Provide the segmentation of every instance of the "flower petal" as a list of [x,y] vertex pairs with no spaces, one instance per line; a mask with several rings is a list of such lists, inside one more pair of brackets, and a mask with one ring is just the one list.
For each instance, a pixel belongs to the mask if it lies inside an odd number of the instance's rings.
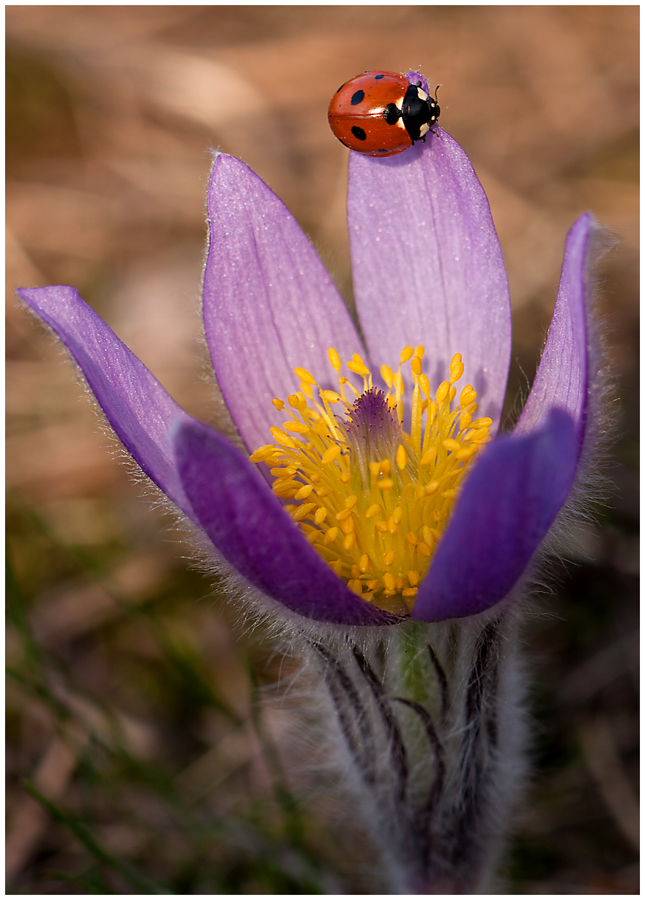
[[394,620],[350,591],[312,547],[247,458],[224,438],[206,426],[194,422],[179,426],[175,438],[176,459],[186,494],[190,499],[201,527],[224,558],[250,582],[271,597],[299,614],[319,621],[357,625],[385,624]]
[[214,163],[208,190],[210,241],[204,279],[204,319],[206,335],[217,379],[229,410],[249,452],[271,440],[269,427],[281,424],[286,417],[272,406],[272,398],[285,399],[300,388],[292,369],[300,365],[322,383],[335,388],[337,381],[326,352],[334,346],[345,360],[363,349],[362,343],[339,293],[300,226],[273,192],[248,167],[238,160],[220,153]]
[[568,495],[575,473],[578,454],[574,423],[568,412],[552,408],[543,427],[525,436],[502,436],[490,445],[477,462],[465,484],[427,575],[420,587],[413,616],[424,621],[437,621],[479,613],[503,599],[521,577]]
[[523,434],[541,426],[545,421],[552,406],[557,406],[568,411],[574,420],[579,447],[582,448],[586,422],[589,387],[587,300],[586,272],[594,223],[591,214],[585,214],[574,223],[567,236],[561,278],[553,316],[542,356],[530,394],[515,429],[515,434]]
[[381,159],[350,153],[348,216],[356,301],[360,320],[373,363],[395,365],[402,347],[422,343],[426,348],[425,369],[434,388],[448,376],[448,365],[453,353],[461,352],[465,366],[464,382],[472,383],[480,395],[480,413],[498,422],[507,379],[511,342],[509,293],[505,269],[487,198],[462,148],[442,129],[398,156]]
[[81,297],[76,289],[65,285],[17,290],[18,295],[59,337],[78,365],[110,424],[125,447],[140,467],[164,493],[194,520],[195,516],[181,484],[176,468],[170,433],[172,421],[193,422],[192,418],[179,407],[143,363],[134,355]]

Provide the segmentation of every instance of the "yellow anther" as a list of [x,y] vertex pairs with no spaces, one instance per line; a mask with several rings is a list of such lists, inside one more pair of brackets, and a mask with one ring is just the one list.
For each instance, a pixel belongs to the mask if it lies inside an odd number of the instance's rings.
[[406,362],[411,359],[414,353],[414,347],[410,346],[406,346],[401,352],[400,357],[400,363],[402,364]]
[[277,480],[272,487],[273,492],[278,496],[286,498],[295,498],[295,496],[302,486],[299,482],[291,480],[286,481],[282,480]]
[[396,521],[393,516],[390,516],[388,520],[388,530],[390,534],[395,534],[397,531],[400,523]]
[[301,390],[306,397],[310,400],[314,399],[313,398],[313,390],[311,384],[302,380],[300,383]]
[[420,577],[419,572],[415,570],[411,570],[407,572],[407,576],[410,586],[414,587],[419,584]]
[[368,519],[374,518],[379,513],[380,509],[380,504],[373,504],[366,510],[365,514],[365,518]]
[[341,522],[347,519],[352,514],[350,509],[344,509],[336,515],[336,520]]
[[320,536],[320,532],[315,530],[311,530],[307,535],[307,539],[312,545],[316,543]]
[[317,496],[322,499],[329,496],[331,492],[329,488],[325,487],[317,487],[316,492]]
[[416,547],[417,551],[425,557],[429,557],[433,554],[430,548],[427,544],[423,542],[419,542]]
[[293,370],[295,374],[298,379],[306,384],[310,385],[315,386],[317,383],[313,376],[305,369],[301,367],[297,367]]
[[308,426],[303,423],[294,421],[291,421],[283,423],[283,429],[299,434],[307,434],[312,429]]
[[347,584],[350,590],[359,595],[362,595],[362,585],[360,579],[350,579]]
[[272,445],[263,445],[255,450],[250,456],[250,462],[257,463],[267,460],[275,451],[275,447]]
[[388,458],[384,458],[384,459],[380,461],[380,469],[382,473],[387,475],[391,470],[391,463]]
[[377,531],[381,533],[387,533],[388,529],[388,525],[387,521],[380,520],[374,524]]
[[445,439],[442,443],[443,447],[450,452],[456,452],[461,449],[461,444],[453,439]]
[[278,444],[291,448],[295,448],[296,445],[293,439],[291,438],[285,433],[280,429],[275,426],[271,426],[270,429],[272,435],[274,439]]
[[462,406],[466,406],[473,402],[477,398],[477,393],[471,385],[466,385],[462,390],[460,394],[460,403]]
[[367,586],[369,590],[373,591],[374,590],[378,587],[379,583],[377,579],[375,579],[366,582],[366,586]]
[[324,522],[326,518],[328,513],[327,509],[323,507],[319,507],[316,512],[314,517],[314,521],[316,525],[320,525]]
[[355,495],[351,495],[345,499],[344,504],[346,509],[350,510],[355,507],[358,501],[358,497]]
[[324,545],[329,545],[335,541],[337,537],[339,532],[339,527],[334,526],[328,530],[325,535],[323,541]]
[[450,381],[453,385],[463,376],[464,368],[463,362],[453,367],[451,364],[450,373]]
[[277,478],[284,477],[288,477],[294,474],[297,470],[295,466],[289,466],[287,467],[282,467],[274,468],[270,469],[270,474]]
[[340,481],[344,484],[348,484],[351,479],[351,473],[349,472],[343,472],[340,476]]
[[408,460],[407,453],[403,445],[399,445],[397,449],[396,456],[396,462],[399,469],[402,470],[406,467]]
[[336,403],[341,402],[341,397],[335,392],[331,390],[321,390],[320,395],[323,400],[329,403]]
[[439,482],[435,481],[432,481],[425,485],[424,490],[424,496],[430,496],[435,493],[436,493],[440,486]]
[[359,563],[359,567],[360,571],[364,574],[368,572],[370,567],[370,563],[369,558],[367,554],[363,554],[360,558]]
[[298,507],[293,514],[293,516],[296,521],[300,521],[308,516],[309,513],[315,508],[316,504],[314,503],[306,503]]
[[456,453],[456,458],[459,460],[467,460],[474,456],[478,449],[478,445],[472,445],[463,448]]
[[378,478],[380,471],[380,463],[377,461],[372,461],[369,465],[370,471],[374,479]]
[[335,573],[338,577],[342,577],[343,571],[343,564],[340,558],[333,562],[329,564]]
[[415,353],[414,352],[415,357],[417,357],[422,360],[424,357],[425,353],[425,349],[424,345],[420,344],[416,346]]
[[484,441],[485,439],[489,437],[489,433],[488,428],[483,428],[476,431],[466,436],[468,439],[476,443]]
[[405,540],[406,538],[407,543],[413,546],[417,544],[418,543],[418,539],[416,535],[412,532],[410,530],[406,535]]
[[469,427],[472,421],[472,416],[469,414],[465,414],[460,417],[459,422],[459,426],[462,431]]
[[419,377],[419,385],[422,391],[426,398],[430,398],[431,392],[431,388],[429,379],[427,375],[421,374]]
[[381,376],[389,389],[393,383],[393,374],[391,369],[388,365],[383,365],[380,369]]
[[394,480],[387,478],[385,478],[377,482],[377,487],[384,491],[388,491],[392,489],[394,485]]
[[321,458],[321,462],[324,466],[336,460],[341,454],[340,446],[336,444],[331,447],[323,454]]
[[450,384],[448,381],[444,381],[438,386],[436,394],[436,399],[437,403],[441,403],[447,398],[450,388]]
[[422,361],[418,356],[414,356],[411,361],[410,365],[412,371],[417,377],[421,375],[422,369]]
[[328,352],[328,356],[330,363],[335,370],[339,372],[342,366],[342,362],[339,354],[337,350],[333,348],[329,348]]
[[436,529],[431,528],[430,530],[432,535],[437,542],[438,542],[441,536],[439,531]]
[[394,550],[388,550],[384,555],[384,561],[386,566],[390,566],[394,561],[396,557],[396,554]]
[[402,520],[403,516],[403,512],[402,507],[398,506],[394,508],[391,518],[398,526]]
[[284,401],[281,400],[277,398],[272,399],[272,403],[277,410],[280,411],[284,408]]
[[366,366],[363,361],[359,359],[360,360],[352,360],[347,363],[347,368],[351,371],[362,376],[366,376],[371,374],[369,369]]
[[395,587],[395,580],[392,574],[388,572],[383,574],[383,582],[386,589],[390,591],[394,591]]
[[312,493],[314,489],[314,485],[308,484],[310,485],[305,485],[300,488],[295,495],[295,499],[300,500],[305,499]]
[[289,395],[288,400],[290,406],[298,411],[302,411],[306,410],[307,405],[305,396],[302,392],[299,392]]
[[356,543],[356,534],[353,532],[346,534],[346,535],[343,541],[343,549],[347,551],[352,550]]
[[429,526],[425,525],[422,528],[423,542],[429,546],[431,546],[434,542],[434,537],[432,532]]
[[355,532],[355,521],[351,515],[341,521],[341,529],[344,534],[349,534]]
[[447,499],[454,499],[457,495],[458,491],[455,489],[449,489],[443,492],[442,491],[441,496]]
[[359,568],[358,565],[354,564],[351,567],[351,573],[353,578],[360,578],[361,573]]
[[448,393],[448,399],[451,403],[453,401],[456,395],[456,388],[453,383],[450,387]]

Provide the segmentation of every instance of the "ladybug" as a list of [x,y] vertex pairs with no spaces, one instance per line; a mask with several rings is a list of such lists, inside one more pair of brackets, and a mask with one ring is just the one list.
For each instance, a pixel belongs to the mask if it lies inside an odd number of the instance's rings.
[[412,146],[417,141],[425,142],[425,136],[439,117],[441,107],[421,88],[421,81],[413,85],[402,75],[387,71],[366,71],[343,84],[332,97],[328,112],[329,124],[335,136],[349,149],[375,157],[386,157],[398,154]]

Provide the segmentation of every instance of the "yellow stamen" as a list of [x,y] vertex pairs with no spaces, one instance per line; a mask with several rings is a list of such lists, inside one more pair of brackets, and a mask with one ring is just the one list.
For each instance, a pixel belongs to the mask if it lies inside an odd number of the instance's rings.
[[[345,374],[339,352],[330,347],[328,361],[337,374],[338,390],[321,388],[313,374],[301,367],[294,368],[297,390],[288,397],[290,420],[270,429],[274,443],[257,448],[250,460],[272,466],[273,490],[308,540],[352,591],[367,601],[402,616],[413,610],[419,585],[426,575],[470,464],[490,439],[491,418],[475,416],[478,407],[476,390],[468,383],[457,396],[456,383],[464,376],[464,364],[458,352],[450,360],[448,376],[432,394],[430,380],[423,370],[425,348],[409,346],[402,350],[397,371],[384,364],[379,371],[387,390],[381,392],[372,387],[372,372],[358,352],[346,363],[346,370],[364,379],[361,393]],[[408,387],[400,367],[409,362]],[[281,412],[285,402],[275,397],[272,405]],[[404,432],[404,422],[409,422],[410,433]],[[326,373],[316,373],[322,381]]]

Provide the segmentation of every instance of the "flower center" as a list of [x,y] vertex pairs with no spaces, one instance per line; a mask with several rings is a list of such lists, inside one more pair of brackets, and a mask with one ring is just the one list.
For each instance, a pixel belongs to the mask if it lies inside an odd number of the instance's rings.
[[[291,501],[286,507],[314,547],[352,591],[385,610],[403,615],[412,611],[419,583],[426,573],[471,460],[489,439],[490,418],[472,419],[478,407],[476,391],[470,384],[463,388],[456,403],[456,386],[465,369],[459,353],[451,359],[449,380],[440,383],[433,396],[428,376],[422,372],[423,346],[403,348],[397,372],[383,365],[380,372],[387,391],[374,387],[371,372],[357,353],[347,364],[347,369],[363,378],[362,393],[341,373],[342,363],[337,350],[329,349],[329,360],[338,374],[338,392],[321,388],[307,369],[295,368],[301,390],[289,396],[287,402],[274,398],[273,405],[291,416],[281,428],[270,428],[275,443],[259,447],[251,456],[251,462],[269,464],[276,496]],[[410,432],[403,431],[406,388],[400,367],[409,361],[412,374]]]

